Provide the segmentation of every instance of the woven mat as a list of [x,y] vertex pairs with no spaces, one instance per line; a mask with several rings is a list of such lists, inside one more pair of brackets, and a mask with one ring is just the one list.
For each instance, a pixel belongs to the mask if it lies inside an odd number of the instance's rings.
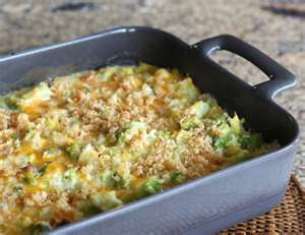
[[236,225],[231,228],[224,231],[219,234],[221,235],[231,235],[266,234],[294,234],[298,235],[305,234],[305,192],[297,180],[294,176],[292,176],[289,187],[283,200],[280,205],[264,215],[240,224]]

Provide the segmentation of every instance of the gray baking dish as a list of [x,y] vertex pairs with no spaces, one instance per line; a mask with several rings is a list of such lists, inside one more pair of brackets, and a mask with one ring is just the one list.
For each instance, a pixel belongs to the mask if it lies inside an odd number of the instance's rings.
[[[92,69],[112,64],[133,64],[141,61],[158,66],[176,68],[192,77],[195,83],[202,91],[212,94],[227,111],[231,112],[235,111],[242,117],[246,119],[249,127],[261,133],[267,141],[276,139],[280,142],[281,148],[275,151],[217,172],[153,196],[127,205],[122,208],[98,215],[70,225],[63,226],[50,233],[55,235],[70,234],[104,234],[108,235],[147,234],[212,234],[233,224],[264,213],[280,202],[288,183],[293,157],[297,148],[298,126],[294,118],[279,106],[273,102],[272,98],[276,93],[294,85],[296,80],[292,74],[266,55],[248,44],[232,36],[226,35],[204,40],[194,45],[189,45],[172,35],[159,30],[145,27],[123,27],[107,30],[97,34],[65,43],[35,49],[4,57],[0,59],[0,89],[2,93],[39,82],[53,77],[83,70]],[[227,50],[237,54],[251,62],[259,68],[271,79],[256,86],[250,86],[211,60],[208,55],[217,50]]]

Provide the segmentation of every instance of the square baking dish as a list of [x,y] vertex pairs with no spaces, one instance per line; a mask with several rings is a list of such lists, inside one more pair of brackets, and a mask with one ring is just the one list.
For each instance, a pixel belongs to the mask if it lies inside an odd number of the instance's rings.
[[[121,27],[104,31],[100,33],[78,39],[65,43],[35,49],[0,58],[0,92],[5,93],[12,90],[31,85],[50,78],[84,70],[93,69],[109,65],[135,64],[139,62],[144,62],[162,67],[175,68],[191,76],[199,89],[203,92],[212,94],[229,113],[237,112],[239,116],[245,118],[250,128],[262,133],[266,141],[277,139],[281,145],[280,149],[198,179],[150,197],[128,204],[124,207],[89,218],[73,224],[60,227],[50,233],[55,235],[70,234],[78,235],[83,234],[110,234],[114,235],[141,234],[212,234],[235,223],[240,222],[264,213],[280,202],[288,183],[293,157],[296,151],[299,132],[297,123],[291,115],[273,102],[272,98],[279,92],[294,85],[296,80],[292,74],[266,55],[248,44],[232,36],[226,35],[204,40],[194,45],[189,45],[172,35],[157,29],[145,27]],[[210,59],[208,55],[217,50],[228,50],[250,61],[264,72],[271,79],[255,86],[249,85],[220,66]]]

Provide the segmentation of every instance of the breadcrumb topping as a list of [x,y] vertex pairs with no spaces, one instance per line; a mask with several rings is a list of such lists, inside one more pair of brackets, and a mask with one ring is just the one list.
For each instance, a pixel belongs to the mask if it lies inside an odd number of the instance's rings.
[[100,212],[106,211],[124,204],[161,191],[198,177],[206,175],[230,165],[267,152],[277,147],[277,143],[265,144],[259,134],[244,129],[243,122],[236,114],[232,117],[227,114],[210,95],[200,93],[190,78],[176,71],[142,64],[138,66],[108,67],[93,71],[87,71],[53,79],[50,83],[43,82],[33,87],[17,91],[0,97],[0,234],[37,234]]

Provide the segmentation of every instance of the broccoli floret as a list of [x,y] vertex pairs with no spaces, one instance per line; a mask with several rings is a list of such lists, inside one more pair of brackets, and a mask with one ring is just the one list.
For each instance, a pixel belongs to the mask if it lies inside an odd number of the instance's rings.
[[24,231],[26,235],[39,235],[45,232],[47,232],[51,230],[51,226],[48,223],[44,222],[41,222],[31,225],[24,230],[26,231]]
[[187,103],[191,103],[195,101],[198,97],[200,94],[199,90],[198,90],[194,84],[193,85],[192,79],[188,78],[178,83],[177,92],[181,97],[186,97],[187,99]]
[[223,150],[229,147],[230,146],[234,146],[238,145],[239,147],[238,139],[236,135],[232,133],[230,133],[215,139],[214,143],[214,147],[218,150]]
[[241,132],[242,128],[242,123],[238,116],[236,114],[231,118],[229,118],[229,122],[233,132],[237,134],[239,134]]
[[0,97],[0,108],[6,109],[9,110],[17,110],[18,108],[17,102],[19,98],[18,99],[18,94],[13,94],[15,93],[3,96]]
[[99,208],[100,208],[105,211],[122,205],[124,203],[119,199],[117,198],[116,193],[115,191],[110,191],[108,192],[96,193],[91,196],[93,204]]
[[125,130],[119,134],[118,141],[118,143],[122,144],[130,141],[133,137],[134,136],[139,133],[139,132],[147,127],[147,124],[143,122],[137,121],[133,121],[129,123],[128,124]]
[[25,184],[30,185],[35,183],[36,181],[35,175],[33,173],[29,172],[27,172],[24,176],[22,180]]
[[91,201],[87,200],[88,201],[82,201],[79,206],[80,211],[82,212],[85,217],[90,216],[95,215],[101,212],[102,210]]
[[63,178],[63,185],[65,189],[71,190],[75,189],[78,185],[79,184],[79,180],[77,172],[75,169],[71,168],[64,173]]
[[90,144],[87,144],[83,147],[79,156],[79,161],[82,163],[88,163],[97,157],[98,155],[97,151],[95,149],[92,144],[88,143]]
[[45,173],[47,169],[47,165],[46,165],[42,166],[42,167],[38,169],[38,174],[39,176],[43,176]]
[[21,109],[31,105],[36,102],[41,102],[49,100],[51,98],[52,92],[48,86],[47,83],[43,82],[34,88],[23,94],[19,100],[18,99],[17,104]]
[[18,133],[13,133],[11,136],[11,137],[13,140],[17,140],[19,137]]
[[59,148],[50,148],[44,151],[42,157],[44,158],[42,159],[49,162],[53,160],[62,154],[62,150]]
[[170,182],[173,184],[179,184],[183,183],[186,179],[184,175],[180,172],[178,171],[174,171],[176,172],[172,172],[170,175]]
[[195,128],[199,126],[201,122],[200,119],[194,116],[189,117],[184,118],[180,121],[180,125],[183,130],[189,130],[193,128]]
[[66,151],[67,152],[69,157],[73,160],[76,161],[78,160],[82,150],[82,146],[83,147],[81,143],[77,142],[74,143],[67,148]]
[[1,97],[0,98],[0,108],[5,109],[10,109],[6,101],[5,102],[5,97],[3,96]]
[[111,80],[112,76],[115,75],[118,71],[118,66],[114,66],[112,67],[107,67],[106,69],[104,68],[100,69],[98,73],[99,76],[102,81],[106,82],[110,80]]
[[27,133],[25,137],[25,140],[28,141],[32,148],[36,150],[42,150],[46,142],[45,138],[42,137],[40,133],[36,132],[34,129],[30,129]]
[[240,137],[240,143],[242,148],[249,149],[253,149],[261,147],[262,143],[263,143],[262,136],[259,134],[245,134]]
[[201,118],[203,118],[208,112],[210,108],[208,104],[202,101],[199,101],[195,103],[188,109],[187,114],[187,116],[181,119],[180,124],[181,128],[185,130],[187,130],[198,127],[199,126],[201,122]]
[[125,180],[119,175],[115,172],[107,170],[108,171],[104,171],[100,177],[101,182],[104,187],[113,188],[120,188],[124,186],[125,184]]
[[108,170],[106,171],[105,171],[101,174],[100,178],[101,182],[104,187],[113,187],[114,183],[114,179],[112,178],[113,176],[113,172]]
[[190,107],[190,114],[195,116],[200,119],[208,112],[210,108],[209,104],[202,101],[199,101],[195,103]]
[[158,193],[159,192],[162,190],[162,184],[160,180],[156,178],[150,178],[142,185],[139,192],[141,197],[142,197]]

